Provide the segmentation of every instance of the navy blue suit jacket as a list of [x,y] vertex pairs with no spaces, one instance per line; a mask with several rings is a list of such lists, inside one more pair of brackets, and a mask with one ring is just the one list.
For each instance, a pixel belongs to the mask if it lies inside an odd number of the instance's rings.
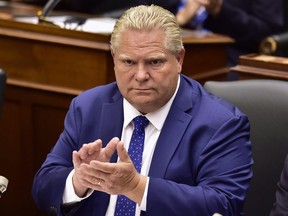
[[[146,215],[153,216],[177,216],[182,215],[197,216],[212,215],[215,211],[224,215],[241,215],[243,204],[252,174],[251,167],[252,163],[251,150],[251,144],[249,140],[249,120],[238,109],[225,101],[209,94],[199,83],[185,76],[181,75],[180,87],[166,119],[154,152],[149,173],[150,181],[148,190]],[[73,169],[72,158],[72,151],[80,149],[82,145],[100,138],[105,145],[112,137],[121,136],[123,121],[123,98],[119,91],[116,82],[104,86],[100,86],[84,92],[73,100],[65,121],[65,128],[59,139],[35,177],[33,187],[33,197],[38,207],[44,211],[57,210],[59,215],[65,183],[68,174]],[[79,203],[70,206],[70,215],[104,216],[109,202],[109,195],[101,192],[94,191],[90,197]],[[112,162],[116,162],[117,154],[112,157]]]

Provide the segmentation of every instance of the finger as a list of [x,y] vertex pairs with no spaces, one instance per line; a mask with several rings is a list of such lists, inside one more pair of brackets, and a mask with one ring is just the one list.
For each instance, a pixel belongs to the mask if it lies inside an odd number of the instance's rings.
[[72,154],[72,159],[74,167],[77,167],[75,168],[79,167],[82,161],[77,151],[73,151]]
[[97,170],[96,170],[91,166],[88,164],[81,164],[80,166],[74,174],[77,175],[77,178],[82,185],[86,187],[91,187],[91,185],[97,185],[101,179],[100,177],[104,175],[101,174],[104,173]]
[[85,144],[83,144],[83,146],[81,148],[78,152],[82,160],[86,159],[88,157],[93,154],[98,152],[99,153],[102,147],[102,141],[99,139],[98,139],[91,143]]
[[93,183],[89,182],[85,182],[82,184],[86,185],[84,186],[93,190],[105,192],[106,191],[102,188],[103,184],[104,184],[106,183],[102,180],[97,180],[97,182]]
[[100,173],[105,173],[110,174],[114,172],[115,168],[115,163],[111,163],[96,161],[98,160],[95,160],[91,161],[89,165],[93,168],[94,177],[95,175],[98,178],[103,178],[103,175]]
[[88,188],[97,189],[97,190],[101,188],[101,183],[104,183],[104,181],[96,177],[91,177],[89,178],[81,178],[80,182],[81,182],[82,185]]
[[118,156],[120,160],[120,161],[125,162],[129,162],[131,161],[130,156],[129,156],[127,151],[124,147],[124,145],[122,141],[120,141],[117,145],[117,150]]
[[112,155],[113,155],[116,150],[116,147],[119,142],[119,138],[117,137],[113,137],[115,138],[112,138],[110,142],[109,142],[105,148],[105,154],[108,159],[110,159]]
[[200,4],[206,6],[210,4],[210,1],[208,0],[197,0]]
[[85,160],[83,159],[87,158],[88,154],[88,144],[83,144],[81,148],[78,152],[79,155],[82,160]]
[[88,155],[90,155],[96,152],[101,150],[102,146],[102,140],[98,139],[96,140],[92,143],[88,145]]

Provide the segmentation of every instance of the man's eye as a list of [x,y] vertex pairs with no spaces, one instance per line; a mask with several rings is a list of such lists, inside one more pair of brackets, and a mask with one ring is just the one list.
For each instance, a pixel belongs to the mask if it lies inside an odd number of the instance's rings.
[[123,60],[123,62],[127,65],[133,65],[133,61],[131,60]]
[[158,65],[162,63],[164,61],[162,61],[158,59],[159,60],[152,60],[151,63],[153,65]]

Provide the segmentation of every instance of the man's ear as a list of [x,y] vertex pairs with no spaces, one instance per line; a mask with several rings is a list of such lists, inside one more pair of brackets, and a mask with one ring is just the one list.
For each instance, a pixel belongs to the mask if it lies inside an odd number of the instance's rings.
[[178,63],[178,67],[177,71],[180,73],[182,71],[182,67],[184,60],[185,54],[185,50],[183,47],[180,52],[178,54],[177,59]]

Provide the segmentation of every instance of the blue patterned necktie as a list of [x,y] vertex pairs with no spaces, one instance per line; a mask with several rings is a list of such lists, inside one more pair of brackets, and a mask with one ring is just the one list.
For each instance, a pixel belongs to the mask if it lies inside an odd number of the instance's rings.
[[[134,124],[134,128],[129,147],[128,152],[129,155],[136,169],[139,174],[141,172],[142,160],[142,156],[144,143],[145,135],[145,127],[148,125],[149,121],[145,116],[138,116],[133,119]],[[135,213],[136,203],[130,200],[130,199],[123,195],[118,195],[115,212],[114,216],[135,216]]]

